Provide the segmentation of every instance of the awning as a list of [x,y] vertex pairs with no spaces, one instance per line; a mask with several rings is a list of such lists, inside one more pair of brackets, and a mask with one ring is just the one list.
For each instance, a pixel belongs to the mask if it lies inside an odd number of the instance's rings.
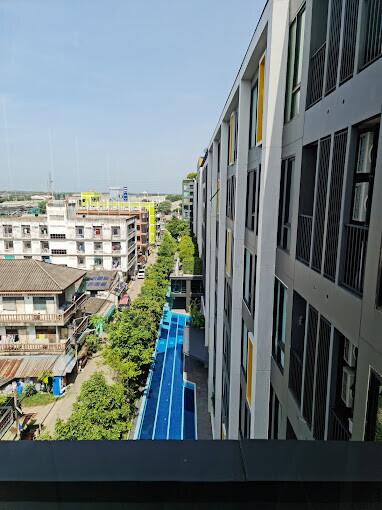
[[52,369],[53,376],[64,376],[68,373],[71,373],[76,363],[75,354],[74,356],[74,351],[71,353],[67,353],[60,356],[57,360]]

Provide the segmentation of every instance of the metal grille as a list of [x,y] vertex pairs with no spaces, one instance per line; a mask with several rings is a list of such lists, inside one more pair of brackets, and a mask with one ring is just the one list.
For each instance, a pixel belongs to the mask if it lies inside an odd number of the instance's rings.
[[312,233],[312,216],[300,214],[298,220],[298,231],[297,235],[296,258],[309,266],[310,258],[311,237]]
[[323,82],[324,72],[325,56],[326,42],[324,42],[322,46],[316,50],[313,54],[310,59],[309,72],[309,84],[308,95],[307,108],[308,108],[317,102],[322,98],[323,90]]
[[301,401],[302,379],[302,373],[303,365],[302,361],[300,357],[294,349],[290,349],[290,354],[289,380],[289,387],[295,398],[300,407]]
[[347,131],[337,133],[334,137],[333,155],[328,207],[327,231],[326,236],[325,258],[324,267],[324,275],[333,281],[335,280],[338,245],[339,229],[341,206],[346,151],[347,139]]
[[349,224],[345,226],[345,234],[346,252],[344,272],[342,282],[342,284],[358,294],[362,296],[363,289],[364,271],[366,255],[368,235],[368,228],[369,227]]
[[366,29],[365,36],[364,55],[363,64],[367,65],[382,54],[382,0],[367,0],[366,5]]
[[336,86],[339,55],[339,50],[341,27],[342,4],[342,0],[332,0],[331,7],[330,25],[328,46],[327,63],[326,86],[325,93],[327,94],[331,92]]
[[325,217],[326,203],[330,150],[331,142],[331,138],[327,137],[320,141],[317,188],[316,194],[314,228],[312,262],[312,268],[319,272],[321,271],[321,265],[323,244]]
[[316,339],[318,319],[318,313],[314,308],[309,305],[308,318],[307,341],[306,355],[304,375],[304,386],[303,409],[303,415],[309,427],[312,425],[312,411],[313,393],[314,373],[316,349]]
[[316,373],[315,396],[314,400],[315,404],[313,436],[318,440],[323,440],[325,433],[326,405],[327,395],[328,375],[330,338],[331,324],[321,316],[320,321]]
[[346,0],[345,11],[345,16],[343,34],[343,41],[340,72],[340,82],[343,82],[352,76],[354,71],[354,65],[356,42],[358,13],[359,5],[359,0]]
[[334,409],[330,409],[330,418],[329,431],[329,435],[328,439],[333,440],[346,441],[350,440],[351,435],[346,424],[345,420],[336,413]]

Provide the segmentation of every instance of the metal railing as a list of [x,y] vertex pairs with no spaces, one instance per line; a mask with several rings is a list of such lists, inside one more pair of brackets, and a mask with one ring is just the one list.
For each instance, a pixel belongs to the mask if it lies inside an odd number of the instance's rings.
[[324,42],[312,55],[310,59],[309,70],[309,88],[308,92],[307,109],[321,99],[323,95],[324,73],[325,62],[326,42]]
[[346,224],[345,227],[345,258],[343,274],[341,284],[358,294],[362,296],[363,290],[364,272],[367,246],[368,236],[368,227],[350,224]]
[[329,435],[328,439],[332,440],[343,441],[349,441],[351,437],[350,433],[347,426],[345,424],[345,420],[336,413],[335,409],[331,408],[330,411],[330,422]]
[[295,397],[295,398],[300,406],[301,400],[302,382],[302,378],[303,364],[302,360],[295,350],[291,348],[290,351],[290,357],[289,380],[289,387]]
[[363,61],[363,66],[367,65],[382,55],[382,5],[381,0],[369,0],[367,4],[367,9],[366,24]]
[[312,216],[310,215],[300,214],[298,220],[297,242],[296,251],[296,258],[301,261],[308,265],[309,265],[310,259],[311,240],[312,234]]
[[18,313],[5,313],[0,314],[0,323],[19,323],[28,322],[33,323],[38,322],[42,323],[46,322],[55,323],[60,323],[64,324],[69,318],[76,310],[79,305],[87,298],[87,294],[83,294],[62,313],[55,313],[51,314],[35,312],[33,313],[26,313],[22,314]]
[[9,406],[5,406],[7,407],[0,407],[0,439],[5,434],[12,424],[14,420],[13,408]]

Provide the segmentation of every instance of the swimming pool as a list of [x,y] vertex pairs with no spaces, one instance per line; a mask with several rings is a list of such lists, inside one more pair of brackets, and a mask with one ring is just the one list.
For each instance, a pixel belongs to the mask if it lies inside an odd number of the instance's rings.
[[163,314],[156,346],[153,365],[150,371],[146,390],[141,406],[136,429],[135,439],[196,439],[197,435],[196,426],[195,384],[183,380],[183,341],[184,329],[189,316],[174,313],[166,307]]

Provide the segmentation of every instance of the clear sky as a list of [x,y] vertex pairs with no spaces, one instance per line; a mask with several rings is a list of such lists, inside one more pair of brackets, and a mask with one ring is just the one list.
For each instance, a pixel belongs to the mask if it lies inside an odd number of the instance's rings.
[[195,170],[197,158],[208,144],[266,0],[0,0],[0,189],[46,190],[49,172],[53,173],[54,191],[105,190],[110,186],[127,185],[131,192],[179,192],[181,178],[189,171]]

